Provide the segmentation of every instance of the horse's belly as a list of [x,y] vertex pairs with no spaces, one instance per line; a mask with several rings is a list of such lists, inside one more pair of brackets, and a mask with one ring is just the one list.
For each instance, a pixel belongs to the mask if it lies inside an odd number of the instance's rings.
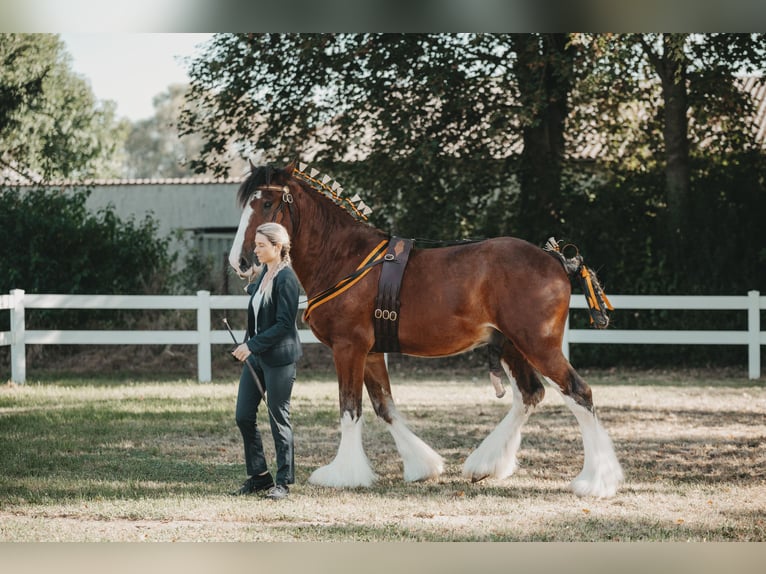
[[471,323],[455,318],[444,319],[418,323],[406,320],[402,321],[399,330],[399,339],[402,353],[412,355],[427,357],[439,357],[460,354],[486,343],[492,329],[491,325],[479,323]]

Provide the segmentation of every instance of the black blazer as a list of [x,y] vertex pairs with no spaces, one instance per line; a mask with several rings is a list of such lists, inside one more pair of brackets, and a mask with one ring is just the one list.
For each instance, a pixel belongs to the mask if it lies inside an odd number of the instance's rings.
[[248,338],[246,343],[251,352],[259,357],[266,365],[274,367],[281,366],[297,361],[302,356],[302,351],[296,321],[300,288],[298,280],[293,270],[289,267],[285,267],[276,276],[273,281],[271,298],[268,303],[263,302],[258,315],[258,333],[254,334],[255,317],[252,305],[252,300],[266,273],[266,268],[258,280],[246,288],[251,297],[248,306]]

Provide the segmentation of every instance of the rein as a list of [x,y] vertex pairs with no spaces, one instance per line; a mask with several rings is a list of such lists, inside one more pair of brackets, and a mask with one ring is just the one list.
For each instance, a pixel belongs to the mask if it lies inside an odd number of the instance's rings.
[[385,239],[376,246],[360,264],[354,272],[339,281],[331,287],[312,297],[308,298],[307,305],[303,315],[303,320],[306,321],[311,313],[315,308],[341,294],[350,288],[358,282],[376,265],[383,263],[389,240]]

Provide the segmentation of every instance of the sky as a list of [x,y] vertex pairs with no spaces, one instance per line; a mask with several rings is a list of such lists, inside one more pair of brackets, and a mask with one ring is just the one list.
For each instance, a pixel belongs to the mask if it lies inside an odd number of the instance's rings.
[[194,55],[199,46],[211,38],[212,34],[186,33],[63,33],[59,35],[66,46],[66,50],[72,58],[72,69],[89,80],[95,97],[100,100],[111,100],[117,103],[117,116],[135,121],[151,117],[154,113],[153,98],[174,83],[187,83],[189,79],[182,58]]

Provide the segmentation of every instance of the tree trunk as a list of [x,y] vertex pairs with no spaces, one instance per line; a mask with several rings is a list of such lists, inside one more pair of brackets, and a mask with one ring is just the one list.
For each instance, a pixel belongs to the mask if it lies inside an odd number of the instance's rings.
[[564,152],[564,125],[568,111],[568,97],[571,86],[573,59],[572,49],[567,46],[568,38],[567,34],[513,34],[512,40],[517,59],[516,71],[521,101],[528,115],[523,130],[523,148],[519,170],[520,192],[519,211],[516,218],[516,234],[533,242],[540,242],[550,235],[558,233],[560,222],[562,165]]
[[682,244],[687,231],[686,221],[688,214],[690,190],[690,167],[687,112],[689,107],[686,83],[685,63],[681,58],[678,51],[674,51],[669,43],[673,40],[666,34],[663,40],[664,48],[662,59],[662,70],[660,74],[664,104],[664,115],[663,136],[666,162],[665,179],[667,206],[667,222],[669,238],[676,245]]

